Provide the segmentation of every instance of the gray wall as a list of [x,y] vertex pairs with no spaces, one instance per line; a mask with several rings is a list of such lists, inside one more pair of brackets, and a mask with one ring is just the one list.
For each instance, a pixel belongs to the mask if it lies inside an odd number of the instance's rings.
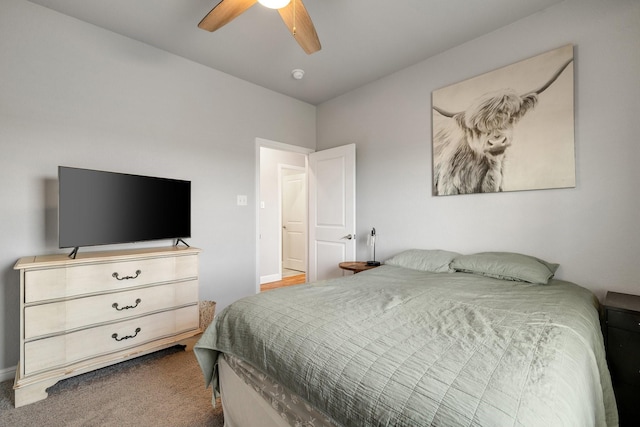
[[[567,0],[555,6],[318,106],[318,150],[353,142],[357,144],[357,214],[359,259],[366,259],[366,233],[373,226],[378,231],[377,254],[382,259],[406,248],[440,248],[466,253],[482,251],[515,251],[533,255],[562,264],[557,276],[578,283],[595,291],[600,298],[606,289],[640,293],[640,189],[639,147],[640,119],[640,1]],[[575,135],[577,187],[569,189],[435,197],[431,196],[431,91],[556,48],[566,44],[575,44]]]
[[[19,326],[19,275],[11,268],[19,257],[57,252],[57,165],[63,165],[192,180],[192,233],[190,245],[202,248],[200,298],[218,301],[218,309],[243,296],[255,293],[256,285],[255,150],[257,137],[315,149],[315,107],[275,93],[132,40],[111,33],[22,0],[1,0],[0,10],[0,237],[0,374],[18,362]],[[248,194],[249,206],[236,206],[237,194]],[[172,243],[168,241],[149,244],[157,246]]]

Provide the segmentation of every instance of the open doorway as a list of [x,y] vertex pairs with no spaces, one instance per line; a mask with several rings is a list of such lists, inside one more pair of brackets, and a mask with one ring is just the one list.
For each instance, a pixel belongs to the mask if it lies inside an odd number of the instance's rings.
[[307,223],[308,219],[307,182],[307,156],[312,150],[265,140],[257,139],[258,187],[258,231],[257,254],[259,278],[259,287],[258,291],[290,284],[304,283],[306,278],[308,250]]
[[[306,220],[308,224],[305,248],[306,281],[311,282],[338,277],[344,273],[338,263],[356,259],[356,228],[355,143],[316,152],[310,149],[256,138],[256,192],[258,199],[256,205],[256,292],[261,292],[261,284],[282,280],[282,216],[274,208],[281,208],[281,196],[274,197],[272,193],[281,191],[281,185],[269,184],[278,181],[277,164],[287,165],[294,169],[302,167],[296,161],[304,162],[307,184],[307,193],[305,202]],[[279,162],[263,163],[270,155],[287,160]]]

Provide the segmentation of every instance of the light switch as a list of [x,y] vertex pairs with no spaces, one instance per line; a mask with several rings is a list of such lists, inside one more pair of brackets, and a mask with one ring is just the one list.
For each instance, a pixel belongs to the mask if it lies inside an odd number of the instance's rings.
[[237,205],[240,206],[246,206],[248,202],[247,196],[245,195],[237,195]]

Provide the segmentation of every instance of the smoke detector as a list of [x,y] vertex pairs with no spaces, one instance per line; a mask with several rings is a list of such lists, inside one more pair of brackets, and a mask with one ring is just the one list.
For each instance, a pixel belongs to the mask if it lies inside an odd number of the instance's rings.
[[305,72],[301,69],[293,69],[291,73],[292,77],[297,80],[301,80],[303,77]]

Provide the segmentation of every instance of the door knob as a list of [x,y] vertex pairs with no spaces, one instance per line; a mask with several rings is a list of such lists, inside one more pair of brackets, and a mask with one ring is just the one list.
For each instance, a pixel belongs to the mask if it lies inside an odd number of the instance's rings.
[[349,234],[347,235],[342,237],[341,239],[353,240],[351,239],[355,238],[355,235]]

